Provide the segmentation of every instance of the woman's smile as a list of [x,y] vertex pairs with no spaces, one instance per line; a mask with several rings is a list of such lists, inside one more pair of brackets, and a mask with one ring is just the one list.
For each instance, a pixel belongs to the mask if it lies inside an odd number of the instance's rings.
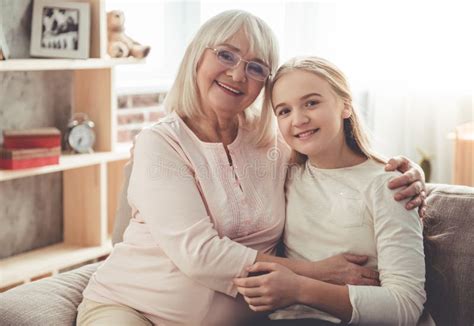
[[244,91],[243,93],[241,90],[234,86],[231,86],[222,82],[216,80],[215,83],[224,93],[234,96],[239,96],[244,95]]

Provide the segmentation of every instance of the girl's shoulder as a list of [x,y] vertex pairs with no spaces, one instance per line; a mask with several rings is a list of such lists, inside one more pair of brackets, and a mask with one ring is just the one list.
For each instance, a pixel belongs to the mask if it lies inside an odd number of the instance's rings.
[[397,171],[385,171],[385,165],[387,164],[374,160],[376,159],[369,159],[361,165],[362,171],[366,176],[372,179],[378,178],[382,178],[387,177],[387,178],[392,177],[396,175],[400,175],[401,173]]
[[376,189],[384,185],[386,186],[390,180],[396,177],[401,175],[401,173],[397,171],[385,171],[385,164],[377,161],[373,159],[369,159],[359,166],[354,169],[354,176],[357,180],[362,188],[365,188],[365,190]]
[[287,190],[300,187],[309,182],[313,182],[314,177],[313,177],[308,173],[306,164],[302,164],[290,163],[288,161],[287,166],[288,164],[286,179],[286,183],[285,185]]

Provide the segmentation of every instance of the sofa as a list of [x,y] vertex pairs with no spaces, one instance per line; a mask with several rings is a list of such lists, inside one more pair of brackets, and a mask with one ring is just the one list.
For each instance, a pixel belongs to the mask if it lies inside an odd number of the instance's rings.
[[[427,227],[426,232],[429,239],[425,245],[427,272],[426,290],[428,299],[425,308],[431,315],[437,325],[474,325],[474,188],[470,187],[438,184],[428,184],[427,211]],[[39,325],[75,325],[77,307],[82,299],[82,292],[91,276],[101,262],[87,265],[68,272],[17,287],[0,294],[0,326]],[[125,182],[117,210],[112,243],[120,242],[129,220],[130,210],[125,197],[131,165],[126,165],[125,170]]]

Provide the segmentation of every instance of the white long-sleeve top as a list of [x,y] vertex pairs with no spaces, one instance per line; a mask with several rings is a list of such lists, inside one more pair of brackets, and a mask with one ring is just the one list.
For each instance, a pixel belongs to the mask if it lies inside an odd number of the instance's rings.
[[[318,169],[308,162],[302,166],[290,169],[286,186],[287,206],[287,215],[284,236],[287,257],[316,261],[341,253],[350,253],[370,256],[366,266],[376,269],[380,272],[381,287],[369,286],[349,286],[349,294],[353,312],[350,323],[369,325],[416,325],[421,314],[426,297],[424,289],[425,275],[425,266],[423,246],[422,225],[416,210],[406,211],[403,203],[393,200],[394,191],[388,188],[388,181],[400,173],[384,171],[384,165],[369,159],[363,163],[349,168],[333,169]],[[272,318],[316,318],[339,322],[337,318],[321,311],[302,305],[295,305],[273,313]]]
[[134,308],[157,325],[230,325],[244,321],[254,315],[240,295],[236,299],[237,291],[232,278],[247,276],[245,268],[254,262],[258,251],[272,253],[282,234],[285,211],[284,187],[289,150],[281,140],[265,148],[257,148],[252,140],[249,126],[241,124],[236,139],[227,147],[233,163],[231,167],[224,146],[220,143],[208,143],[200,141],[176,113],[172,113],[153,126],[141,132],[137,138],[134,154],[134,162],[128,190],[128,198],[132,211],[132,218],[124,234],[124,242],[116,244],[111,254],[93,275],[84,293],[85,298],[102,303],[120,304]]

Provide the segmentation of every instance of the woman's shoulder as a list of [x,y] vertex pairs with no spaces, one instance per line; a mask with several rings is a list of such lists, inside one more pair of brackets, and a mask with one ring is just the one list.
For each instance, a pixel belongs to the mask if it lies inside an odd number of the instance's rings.
[[137,139],[142,138],[146,138],[152,140],[166,142],[179,142],[182,138],[181,134],[183,130],[182,122],[178,115],[174,112],[172,112],[167,114],[151,125],[144,128],[136,135]]
[[170,133],[179,129],[180,118],[179,117],[175,112],[170,112],[172,113],[168,113],[150,126],[143,129],[145,130],[149,130],[153,132],[155,132],[159,134],[161,133],[165,134]]
[[185,141],[180,133],[182,133],[182,128],[180,125],[179,117],[174,113],[170,113],[160,119],[152,125],[144,128],[138,133],[135,139],[135,148],[141,148],[148,152],[161,153],[172,151],[174,153],[182,151],[183,141]]

